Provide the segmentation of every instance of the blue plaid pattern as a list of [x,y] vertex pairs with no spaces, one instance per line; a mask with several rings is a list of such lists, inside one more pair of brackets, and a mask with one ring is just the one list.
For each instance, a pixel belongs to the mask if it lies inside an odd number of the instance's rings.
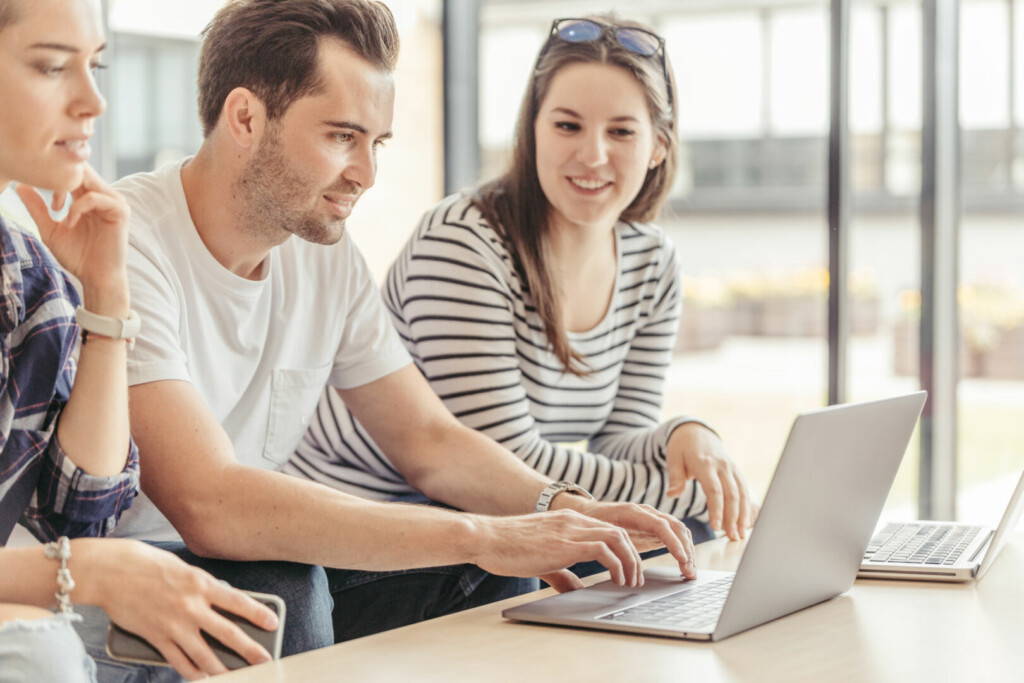
[[80,298],[70,280],[39,240],[0,219],[0,408],[0,507],[14,504],[7,495],[22,477],[36,477],[29,506],[20,513],[20,522],[43,542],[65,535],[70,537],[106,535],[138,492],[138,454],[133,443],[124,472],[108,477],[93,477],[77,467],[62,450],[55,433],[58,417],[69,397],[75,372],[79,333],[73,314]]

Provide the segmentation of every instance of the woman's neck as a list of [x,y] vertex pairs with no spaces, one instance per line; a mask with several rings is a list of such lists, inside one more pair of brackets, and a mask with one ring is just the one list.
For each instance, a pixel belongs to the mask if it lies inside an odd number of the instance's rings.
[[565,328],[571,332],[584,332],[593,328],[605,317],[614,295],[617,267],[616,241],[613,224],[606,227],[558,224],[553,221],[548,230],[548,256],[552,259],[551,272],[558,290]]
[[593,266],[608,262],[609,255],[613,261],[615,257],[614,224],[603,226],[574,224],[551,217],[547,233],[548,251],[553,261],[553,272],[568,274],[585,272]]

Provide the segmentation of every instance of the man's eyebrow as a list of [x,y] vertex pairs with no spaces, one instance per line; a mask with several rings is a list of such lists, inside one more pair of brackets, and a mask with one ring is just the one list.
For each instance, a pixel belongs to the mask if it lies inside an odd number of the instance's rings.
[[[59,43],[36,43],[30,46],[30,49],[41,49],[54,50],[69,53],[76,54],[81,51],[77,48],[70,45]],[[108,44],[104,43],[94,51],[98,53],[106,49],[107,45]]]
[[[368,130],[363,126],[354,122],[344,121],[336,121],[328,120],[323,122],[323,124],[329,127],[356,131],[362,134],[368,134]],[[389,139],[393,137],[393,133],[389,131],[376,138],[379,139]]]

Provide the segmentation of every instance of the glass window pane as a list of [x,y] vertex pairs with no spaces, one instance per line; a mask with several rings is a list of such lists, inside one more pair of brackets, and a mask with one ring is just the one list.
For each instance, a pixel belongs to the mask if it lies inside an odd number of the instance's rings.
[[883,41],[881,14],[875,5],[858,4],[851,7],[850,22],[850,57],[849,112],[850,128],[853,133],[879,133],[884,117],[881,88],[883,71]]
[[1009,103],[1008,96],[1009,56],[1008,13],[1006,0],[969,0],[961,3],[960,50],[960,110],[961,124],[964,129],[1005,129],[1008,124]]
[[921,38],[921,11],[919,3],[896,4],[889,7],[889,33],[887,39],[889,59],[888,120],[892,130],[886,146],[886,189],[894,195],[917,196],[920,190],[920,152],[922,47]]
[[108,115],[114,117],[115,121],[114,147],[119,161],[118,174],[122,175],[139,169],[133,166],[130,170],[121,164],[122,159],[142,159],[148,154],[150,144],[148,94],[144,85],[152,80],[147,77],[147,50],[125,47],[118,50],[111,71],[113,82],[113,97]]
[[[851,107],[850,167],[853,187],[853,205],[850,220],[849,282],[850,336],[848,350],[848,400],[872,400],[918,389],[918,340],[920,285],[920,233],[916,200],[919,192],[921,111],[918,103],[922,95],[922,74],[907,67],[920,64],[920,39],[909,39],[905,32],[920,29],[918,5],[889,6],[866,0],[851,7],[850,55]],[[920,451],[919,438],[916,432],[906,452],[883,515],[888,518],[916,519]],[[866,120],[877,112],[878,127],[855,126],[855,113],[871,102],[875,110],[861,113]],[[900,98],[894,101],[893,80],[900,82]],[[886,75],[891,86],[886,92]]]
[[1014,0],[1014,53],[1015,94],[1014,101],[1015,121],[1018,129],[1014,148],[1015,154],[1012,170],[1015,189],[1018,194],[1024,193],[1024,0]]
[[672,16],[663,22],[663,33],[675,72],[680,103],[679,121],[681,136],[692,139],[731,136],[757,136],[763,128],[762,95],[763,75],[762,32],[759,16],[755,11]]
[[828,8],[823,6],[805,8],[772,10],[769,21],[771,50],[770,63],[770,128],[773,133],[785,135],[816,134],[828,129],[829,33]]
[[492,177],[502,172],[507,164],[522,95],[536,54],[543,42],[548,25],[541,21],[529,25],[511,26],[484,26],[479,43],[480,68],[479,89],[479,139],[481,150],[481,177]]
[[[680,83],[700,83],[701,88],[680,89],[680,112],[699,111],[682,130],[684,174],[692,180],[682,191],[680,209],[662,222],[679,248],[684,274],[684,307],[676,360],[671,368],[666,394],[665,414],[693,411],[715,425],[757,496],[763,496],[795,413],[822,406],[826,395],[827,347],[825,343],[827,270],[824,200],[828,89],[827,12],[823,2],[792,10],[753,2],[714,12],[675,12],[667,33]],[[723,58],[723,50],[737,55]]]
[[1024,78],[1024,0],[1014,0],[1014,23],[1015,67],[1014,72],[1016,77],[1015,84],[1015,108],[1017,125],[1024,127],[1024,86],[1021,82]]
[[[1011,63],[1007,3],[993,0],[972,0],[962,3],[960,108],[964,126],[961,152],[964,175],[964,208],[961,230],[961,285],[959,293],[962,377],[959,394],[958,516],[965,521],[995,524],[1024,464],[1024,433],[1020,426],[1021,407],[1024,403],[1024,280],[1019,257],[1024,251],[1024,232],[1020,228],[1021,186],[1014,187],[1014,177],[1024,166],[1024,148],[1014,144],[1009,124],[1008,76]],[[1017,65],[1021,64],[1021,1],[1016,2]],[[1018,66],[1016,90],[1019,102],[1022,88]]]

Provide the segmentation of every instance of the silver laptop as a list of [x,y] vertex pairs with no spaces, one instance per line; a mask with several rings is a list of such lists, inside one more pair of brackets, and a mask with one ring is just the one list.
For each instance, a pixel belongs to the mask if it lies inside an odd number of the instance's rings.
[[698,578],[684,583],[676,568],[647,569],[643,588],[620,587],[610,581],[503,610],[505,619],[703,640],[719,640],[829,599],[850,588],[925,400],[925,391],[875,402],[833,406],[796,417],[758,518],[736,572],[698,570]]
[[996,529],[957,523],[924,521],[909,523],[888,523],[873,536],[865,552],[858,575],[863,578],[888,578],[936,581],[963,582],[982,578],[1004,546],[1008,535],[1015,529],[1024,507],[1024,472],[1023,472]]

